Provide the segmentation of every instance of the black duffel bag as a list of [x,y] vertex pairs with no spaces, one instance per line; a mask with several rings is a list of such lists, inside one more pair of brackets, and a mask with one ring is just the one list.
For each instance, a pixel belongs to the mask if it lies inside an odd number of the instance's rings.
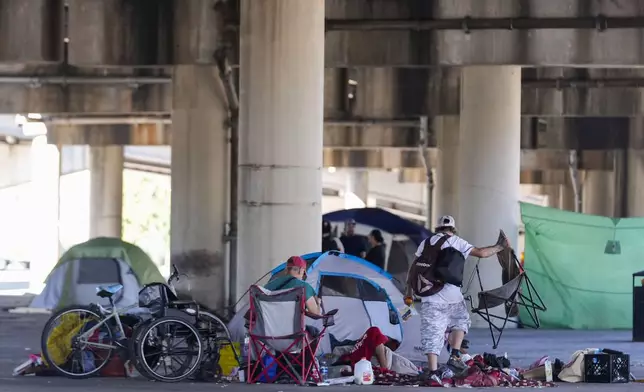
[[436,268],[435,272],[437,277],[440,281],[461,287],[462,285],[464,271],[465,259],[461,252],[452,247],[448,247],[440,250],[438,254]]

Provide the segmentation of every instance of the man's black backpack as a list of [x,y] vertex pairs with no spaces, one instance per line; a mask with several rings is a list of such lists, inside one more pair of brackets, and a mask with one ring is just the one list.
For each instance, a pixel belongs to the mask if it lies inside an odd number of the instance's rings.
[[445,283],[462,286],[463,274],[465,260],[461,252],[451,247],[441,249],[444,243],[449,239],[449,235],[444,235],[433,245],[430,244],[430,237],[425,240],[424,248],[420,257],[416,258],[412,264],[408,276],[407,284],[417,296],[424,297],[430,296],[435,294],[443,288]]

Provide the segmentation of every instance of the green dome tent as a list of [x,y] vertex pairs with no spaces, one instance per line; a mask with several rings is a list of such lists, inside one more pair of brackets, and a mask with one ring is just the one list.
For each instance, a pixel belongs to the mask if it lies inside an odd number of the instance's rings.
[[91,303],[97,303],[105,304],[108,300],[102,300],[95,295],[97,286],[117,283],[123,285],[124,289],[115,296],[115,302],[118,307],[123,307],[136,303],[138,299],[138,292],[143,285],[156,282],[165,282],[163,277],[156,266],[147,254],[137,246],[117,238],[98,237],[74,246],[65,252],[47,277],[45,289],[31,302],[31,307],[37,308],[56,309],[73,304],[84,305]]

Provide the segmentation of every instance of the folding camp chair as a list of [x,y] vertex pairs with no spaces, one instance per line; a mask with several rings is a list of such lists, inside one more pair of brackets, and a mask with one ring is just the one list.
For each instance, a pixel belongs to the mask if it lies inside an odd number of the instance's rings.
[[[254,383],[260,381],[273,382],[285,374],[298,384],[303,385],[310,379],[315,382],[321,381],[319,377],[320,372],[315,357],[320,341],[328,327],[333,325],[333,315],[337,314],[337,309],[328,312],[322,316],[311,314],[305,310],[306,295],[304,287],[281,290],[271,292],[257,285],[252,285],[249,291],[250,298],[249,321],[248,327],[250,339],[250,344],[247,364],[247,383]],[[307,328],[305,321],[306,317],[322,321],[323,329],[314,337]],[[269,375],[269,369],[275,369],[275,374]],[[269,356],[268,360],[264,361],[265,356]]]
[[[546,306],[531,282],[512,249],[509,249],[498,256],[500,262],[503,268],[503,285],[495,289],[484,291],[479,269],[478,260],[474,271],[478,278],[480,289],[477,307],[473,304],[471,296],[465,297],[472,305],[472,313],[477,314],[488,323],[493,343],[493,349],[497,348],[507,323],[510,322],[530,328],[538,329],[540,324],[537,311],[546,311]],[[509,318],[518,316],[519,306],[523,306],[531,319],[532,325]],[[490,313],[490,310],[502,305],[505,305],[505,317],[500,316]],[[493,320],[503,320],[500,326]]]

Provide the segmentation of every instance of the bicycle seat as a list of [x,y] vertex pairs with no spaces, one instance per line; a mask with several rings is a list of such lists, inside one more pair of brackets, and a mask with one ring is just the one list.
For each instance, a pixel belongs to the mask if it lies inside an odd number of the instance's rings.
[[98,296],[102,298],[107,298],[111,297],[118,292],[123,289],[123,285],[121,284],[111,284],[113,285],[99,286],[96,289],[97,293],[97,297]]

